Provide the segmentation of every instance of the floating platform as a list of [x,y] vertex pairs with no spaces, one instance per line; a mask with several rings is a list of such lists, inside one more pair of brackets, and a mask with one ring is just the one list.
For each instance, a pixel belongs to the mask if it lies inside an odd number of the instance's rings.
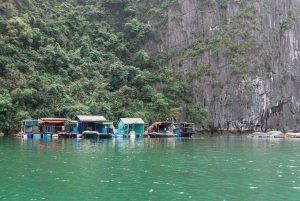
[[64,133],[46,134],[42,134],[38,133],[30,134],[29,133],[25,134],[18,134],[17,137],[28,138],[38,139],[55,138],[83,138],[87,139],[94,138],[131,138],[148,137],[148,135],[138,134],[134,135],[126,134],[111,134],[101,133],[93,131],[87,132],[85,131],[83,134],[71,133],[64,132]]
[[26,133],[28,134],[20,134],[20,137],[25,138],[41,139],[52,138],[62,137],[63,138],[81,138],[81,134],[71,133],[63,133],[47,134],[42,134],[38,133],[30,134]]

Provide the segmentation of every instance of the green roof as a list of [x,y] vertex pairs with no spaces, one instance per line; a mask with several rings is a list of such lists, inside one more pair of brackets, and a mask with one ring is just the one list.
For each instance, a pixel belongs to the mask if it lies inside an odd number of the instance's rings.
[[120,122],[121,121],[125,124],[145,124],[145,122],[140,118],[120,118]]

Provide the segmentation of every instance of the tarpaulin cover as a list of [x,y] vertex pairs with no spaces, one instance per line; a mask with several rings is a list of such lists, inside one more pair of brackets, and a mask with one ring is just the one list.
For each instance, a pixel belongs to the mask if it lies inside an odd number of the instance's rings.
[[39,121],[39,124],[48,123],[63,123],[66,121],[58,120],[51,120],[53,121],[49,120],[45,120],[47,121]]

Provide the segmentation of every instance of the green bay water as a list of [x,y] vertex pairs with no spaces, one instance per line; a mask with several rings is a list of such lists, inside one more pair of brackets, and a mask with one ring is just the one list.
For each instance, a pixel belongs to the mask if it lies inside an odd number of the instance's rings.
[[10,137],[0,137],[0,200],[56,200],[143,200],[171,200],[246,201],[265,201],[300,200],[300,139],[255,139],[244,136],[216,136],[196,136],[189,138],[152,139],[148,138],[84,139],[65,139],[61,138],[45,139],[26,139]]

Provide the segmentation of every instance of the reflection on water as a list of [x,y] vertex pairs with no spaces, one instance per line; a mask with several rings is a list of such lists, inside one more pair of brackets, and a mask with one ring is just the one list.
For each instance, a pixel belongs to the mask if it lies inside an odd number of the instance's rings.
[[192,138],[123,138],[101,139],[76,139],[54,138],[35,139],[11,138],[0,138],[0,160],[2,175],[0,181],[0,200],[138,200],[254,200],[297,200],[300,192],[300,139],[253,139],[246,136],[219,136],[196,136]]
[[159,149],[164,149],[164,147],[173,148],[176,146],[182,146],[186,142],[190,143],[194,138],[146,138],[140,137],[142,138],[122,138],[100,139],[85,139],[77,138],[73,139],[63,138],[42,138],[38,139],[30,138],[20,138],[21,145],[22,149],[29,149],[36,148],[38,151],[38,153],[42,153],[46,151],[63,152],[67,148],[71,148],[71,147],[75,150],[80,150],[80,152],[88,152],[91,150],[104,151],[107,149],[113,148],[117,151],[123,152],[132,151],[140,151],[144,149],[144,147]]

